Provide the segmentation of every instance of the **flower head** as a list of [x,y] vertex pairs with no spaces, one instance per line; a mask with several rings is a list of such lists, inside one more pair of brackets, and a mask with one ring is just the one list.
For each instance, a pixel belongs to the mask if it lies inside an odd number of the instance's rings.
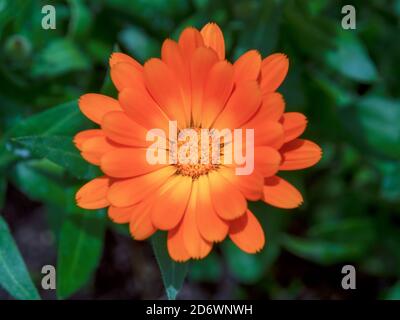
[[[109,217],[116,223],[129,223],[131,235],[138,240],[146,239],[159,229],[168,231],[168,252],[175,261],[204,258],[211,250],[214,243],[222,241],[228,236],[239,248],[248,253],[257,253],[265,244],[264,232],[256,217],[248,208],[248,201],[261,200],[276,207],[289,209],[299,206],[303,200],[298,190],[288,182],[277,175],[278,171],[303,169],[312,166],[321,159],[321,150],[314,142],[298,138],[306,128],[306,116],[295,112],[284,112],[285,104],[282,95],[276,92],[288,72],[288,58],[282,54],[273,54],[263,59],[256,50],[248,51],[232,64],[225,60],[225,45],[222,32],[216,24],[208,23],[200,32],[194,28],[186,28],[180,36],[178,42],[168,39],[163,42],[160,59],[154,57],[142,65],[132,58],[122,53],[114,53],[110,59],[111,77],[118,91],[118,100],[99,94],[84,94],[79,101],[80,110],[90,119],[99,125],[98,129],[84,131],[77,134],[74,140],[84,159],[100,168],[105,175],[89,182],[78,191],[76,198],[78,206],[88,209],[108,208]],[[224,139],[218,152],[219,162],[202,162],[200,158],[186,163],[178,159],[174,162],[162,163],[150,163],[147,156],[151,142],[147,139],[148,131],[156,128],[168,133],[170,121],[176,121],[178,133],[190,128],[197,132],[203,130],[254,129],[253,154],[254,169],[248,175],[238,175],[236,171],[238,164],[222,162],[228,153],[229,139]],[[203,159],[208,159],[213,152],[207,143],[201,144],[207,136],[202,136],[193,146],[199,147]],[[169,140],[166,149],[172,149]],[[249,148],[249,144],[244,144],[243,149]]]

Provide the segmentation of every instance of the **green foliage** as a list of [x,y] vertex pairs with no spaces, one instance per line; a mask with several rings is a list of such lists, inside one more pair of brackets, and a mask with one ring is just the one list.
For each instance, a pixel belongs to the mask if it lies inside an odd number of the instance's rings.
[[4,288],[8,293],[17,299],[28,300],[38,300],[40,297],[31,279],[24,262],[7,225],[3,218],[0,215],[0,286]]
[[376,68],[369,56],[364,46],[354,33],[342,31],[339,34],[336,39],[336,46],[334,50],[328,52],[326,57],[328,65],[340,73],[344,76],[356,81],[365,82],[371,82],[376,80],[378,76],[377,73]]
[[161,271],[163,281],[168,299],[171,300],[175,300],[179,291],[182,286],[188,270],[188,263],[179,263],[172,260],[169,256],[167,251],[166,238],[166,233],[160,231],[153,235],[151,239],[154,252],[159,266]]
[[[166,253],[165,233],[159,232],[152,237],[153,248],[161,270],[168,298],[175,299],[188,271],[191,281],[217,285],[223,280],[233,284],[232,297],[297,297],[309,289],[299,273],[310,262],[324,270],[347,263],[353,264],[362,276],[378,283],[382,291],[374,295],[384,299],[398,299],[400,272],[399,233],[400,195],[400,104],[399,100],[400,48],[398,37],[399,0],[387,5],[376,0],[354,1],[357,11],[357,30],[342,30],[340,9],[347,1],[305,0],[268,1],[250,0],[137,1],[127,0],[53,1],[57,11],[57,30],[41,29],[41,8],[47,1],[0,1],[0,205],[7,219],[16,219],[8,189],[11,185],[43,208],[48,226],[56,239],[58,259],[58,298],[67,298],[81,290],[93,288],[91,280],[100,262],[106,228],[123,235],[128,235],[126,227],[108,223],[103,212],[88,212],[75,207],[75,191],[99,171],[82,160],[72,141],[76,132],[95,127],[79,111],[77,100],[82,93],[99,92],[118,97],[109,76],[108,59],[113,51],[126,52],[142,62],[153,56],[159,57],[162,41],[168,37],[176,39],[183,27],[191,25],[199,28],[209,21],[216,21],[223,30],[226,40],[227,56],[232,62],[249,49],[257,49],[264,56],[274,52],[284,52],[290,59],[289,75],[279,90],[285,97],[287,111],[302,111],[310,121],[304,136],[320,144],[324,152],[322,161],[314,168],[300,172],[288,172],[281,175],[301,189],[305,202],[299,209],[287,211],[256,203],[249,205],[265,229],[266,247],[257,255],[246,255],[228,240],[216,246],[208,258],[188,264],[174,263]],[[0,285],[14,297],[21,299],[39,299],[37,292],[5,222],[0,217]],[[298,265],[286,265],[294,255]]]
[[67,298],[78,290],[87,283],[96,269],[100,260],[102,252],[105,228],[105,217],[104,212],[100,211],[96,212],[86,212],[79,209],[77,213],[71,213],[66,216],[61,228],[58,248],[57,277],[57,296],[61,299]]
[[75,147],[72,142],[71,137],[65,136],[26,136],[12,139],[12,142],[16,144],[19,152],[23,152],[26,154],[31,154],[36,157],[41,158],[45,158],[64,168],[73,175],[79,179],[89,179],[94,177],[95,170],[93,166],[84,161]]

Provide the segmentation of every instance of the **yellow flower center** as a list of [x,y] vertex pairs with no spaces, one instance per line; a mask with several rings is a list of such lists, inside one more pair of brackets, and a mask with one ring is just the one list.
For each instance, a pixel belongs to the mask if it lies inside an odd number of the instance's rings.
[[[201,128],[191,128],[196,134],[196,139],[187,137],[183,142],[178,138],[177,149],[178,155],[177,162],[175,165],[177,169],[177,174],[192,177],[192,179],[196,179],[202,175],[207,175],[210,171],[218,169],[221,162],[221,160],[223,145],[214,142],[212,131],[205,130],[201,130]],[[178,133],[178,137],[181,137],[182,131]],[[183,157],[186,161],[181,161]]]

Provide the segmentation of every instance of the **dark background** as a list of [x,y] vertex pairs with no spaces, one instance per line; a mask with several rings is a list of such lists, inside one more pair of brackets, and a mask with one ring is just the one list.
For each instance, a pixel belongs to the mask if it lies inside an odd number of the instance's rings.
[[[9,140],[16,132],[11,130],[33,115],[89,92],[111,92],[107,72],[111,51],[122,51],[142,62],[159,54],[162,41],[169,36],[175,39],[186,25],[200,28],[209,21],[216,21],[224,32],[228,57],[232,61],[249,49],[258,49],[264,57],[274,52],[284,52],[290,59],[289,75],[279,91],[284,94],[288,111],[300,111],[309,118],[309,126],[304,136],[318,143],[324,151],[323,158],[317,166],[300,172],[288,172],[284,176],[302,191],[305,201],[299,209],[287,211],[259,204],[251,205],[266,230],[267,245],[261,253],[254,256],[243,253],[227,241],[217,247],[207,259],[191,263],[189,275],[179,297],[206,299],[346,299],[351,298],[400,299],[400,123],[399,82],[400,68],[400,1],[343,1],[309,0],[265,1],[159,0],[47,1],[3,1],[0,6],[0,178],[1,214],[7,222],[36,285],[40,287],[41,267],[46,264],[55,265],[64,288],[74,282],[67,277],[79,280],[58,297],[84,299],[152,299],[165,298],[160,274],[149,242],[133,242],[125,228],[108,223],[100,237],[91,239],[86,249],[95,256],[89,266],[84,259],[78,269],[84,273],[77,276],[67,274],[61,265],[73,252],[73,247],[60,246],[60,236],[72,228],[64,223],[72,210],[74,190],[86,180],[77,180],[57,165],[10,146]],[[357,290],[341,289],[341,267],[346,264],[354,265],[357,271]],[[43,30],[41,9],[44,4],[55,4],[57,16],[57,30]],[[343,30],[341,8],[347,4],[355,5],[357,19],[356,30]],[[42,298],[55,299],[55,292],[40,290]],[[12,298],[0,289],[0,299]]]

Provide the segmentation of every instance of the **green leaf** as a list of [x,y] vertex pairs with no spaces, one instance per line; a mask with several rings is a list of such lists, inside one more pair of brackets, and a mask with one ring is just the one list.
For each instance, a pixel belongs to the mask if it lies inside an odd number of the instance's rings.
[[82,210],[78,213],[72,213],[68,215],[61,228],[58,251],[57,271],[57,296],[61,299],[67,298],[76,292],[83,286],[87,284],[97,267],[101,257],[103,246],[106,221],[105,216],[103,211],[89,212]]
[[18,163],[13,169],[11,176],[11,180],[15,186],[30,198],[30,199],[64,207],[65,207],[67,201],[72,201],[66,198],[65,185],[63,185],[62,176],[60,172],[55,173],[54,170],[60,169],[63,171],[61,168],[49,161],[44,159],[42,160],[31,160]]
[[157,56],[160,49],[160,45],[156,40],[152,38],[142,29],[134,26],[130,26],[122,31],[119,36],[119,39],[122,45],[126,48],[130,55],[131,55],[140,61],[143,62],[150,58],[150,57]]
[[369,96],[360,101],[360,102],[357,106],[357,112],[362,129],[363,129],[366,141],[371,148],[376,149],[389,156],[393,156],[400,159],[400,101],[388,99],[384,97],[373,96]]
[[85,3],[85,2],[78,0],[69,0],[70,7],[71,13],[71,17],[69,27],[69,36],[73,39],[85,39],[87,36],[92,24],[92,17],[91,12]]
[[[239,14],[246,15],[246,20],[242,24],[238,34],[238,42],[235,48],[235,52],[234,56],[236,60],[239,56],[252,48],[256,48],[263,56],[267,56],[273,52],[278,42],[280,30],[280,21],[282,17],[282,5],[275,2],[261,2],[258,6],[251,2],[241,2],[237,1],[234,6],[234,10]],[[269,35],[267,39],[264,37],[267,32]]]
[[371,154],[379,155],[397,159],[400,159],[400,101],[390,99],[380,96],[367,96],[359,101],[354,107],[342,109],[342,121],[360,147],[362,147]]
[[285,235],[286,236],[282,236],[281,242],[285,249],[295,255],[310,261],[326,265],[347,261],[352,261],[363,253],[358,245],[353,243],[345,243],[316,239],[305,239],[297,237]]
[[377,80],[378,76],[376,68],[367,51],[363,44],[354,32],[342,32],[338,32],[338,36],[336,40],[336,49],[327,53],[326,58],[328,65],[343,75],[353,80],[364,82],[371,82]]
[[87,58],[73,42],[67,39],[60,38],[50,42],[41,52],[39,52],[31,71],[32,76],[36,78],[41,77],[46,77],[50,78],[63,75],[70,72],[79,71],[84,71],[90,68],[90,62]]
[[167,296],[169,300],[175,300],[177,295],[182,287],[183,283],[188,271],[188,263],[181,263],[173,261],[169,256],[167,249],[166,240],[166,233],[159,231],[151,237],[152,244],[154,253],[156,257],[161,273]]
[[11,140],[16,145],[25,148],[25,150],[16,148],[19,153],[23,153],[29,155],[30,153],[34,156],[50,160],[66,169],[69,172],[80,179],[88,179],[92,178],[96,175],[97,171],[96,167],[93,166],[84,161],[72,141],[71,137],[61,136],[30,136],[26,137],[15,138]]
[[9,131],[5,135],[6,138],[10,138],[34,135],[56,135],[71,136],[77,133],[78,131],[89,128],[91,124],[81,113],[78,106],[77,99],[54,107],[23,120],[21,120]]
[[40,297],[31,279],[28,271],[9,229],[4,219],[0,215],[0,286],[4,288],[10,295],[17,299],[26,300],[39,300]]

